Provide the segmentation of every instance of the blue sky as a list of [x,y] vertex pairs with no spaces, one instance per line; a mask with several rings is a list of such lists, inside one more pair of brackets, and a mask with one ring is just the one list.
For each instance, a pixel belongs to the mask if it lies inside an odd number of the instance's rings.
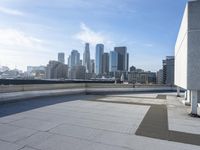
[[92,59],[94,58],[95,52],[95,44],[102,43],[105,45],[105,51],[112,51],[114,46],[127,46],[130,57],[130,64],[142,69],[147,70],[156,71],[162,67],[162,60],[168,55],[174,55],[174,47],[185,6],[187,0],[180,0],[176,1],[172,0],[152,0],[148,1],[134,0],[54,0],[0,0],[0,65],[6,65],[12,68],[16,67],[25,71],[27,65],[46,65],[49,60],[57,60],[57,52],[65,52],[66,60],[72,49],[76,49],[80,52],[82,57],[85,42],[89,42],[91,45],[90,51]]

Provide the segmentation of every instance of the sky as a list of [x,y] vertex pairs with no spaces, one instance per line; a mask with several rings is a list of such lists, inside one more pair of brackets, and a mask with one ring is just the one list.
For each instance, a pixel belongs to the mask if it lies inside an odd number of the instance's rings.
[[0,66],[7,66],[12,69],[17,68],[25,71],[27,66],[47,65],[50,60],[57,60],[57,52],[64,52],[66,61],[72,49],[79,50],[82,59],[84,48],[84,43],[89,41],[91,58],[95,57],[95,45],[99,43],[103,43],[105,47],[105,52],[112,51],[115,46],[126,46],[129,53],[129,64],[148,71],[156,71],[162,68],[162,60],[167,56],[174,55],[174,49],[177,36],[187,0],[150,0],[148,1],[136,0],[54,0],[0,0]]

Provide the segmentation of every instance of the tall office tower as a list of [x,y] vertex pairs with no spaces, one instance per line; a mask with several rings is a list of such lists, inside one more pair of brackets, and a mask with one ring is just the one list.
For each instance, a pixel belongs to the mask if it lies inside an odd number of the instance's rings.
[[103,56],[103,60],[102,64],[103,74],[106,75],[109,73],[109,53],[104,53]]
[[92,58],[90,63],[91,67],[91,73],[95,73],[95,60],[93,59]]
[[115,46],[114,51],[118,53],[118,65],[117,70],[122,71],[127,71],[127,48],[125,47],[116,47]]
[[158,70],[156,75],[157,75],[156,79],[157,77],[156,81],[157,79],[157,84],[163,84],[163,70],[161,68],[159,71]]
[[102,65],[103,67],[102,62],[104,50],[104,45],[102,44],[97,44],[96,46],[95,61],[95,71],[96,75],[102,74],[103,70]]
[[71,55],[69,55],[68,60],[68,65],[70,69],[71,66]]
[[174,85],[174,56],[167,56],[165,60],[163,60],[163,83],[169,85]]
[[75,70],[76,66],[80,66],[81,65],[80,60],[80,53],[76,50],[72,50],[71,53],[70,57],[69,55],[68,64],[69,67],[68,72],[68,76],[70,79],[74,79],[74,75],[77,70],[76,68]]
[[70,67],[78,65],[80,65],[80,53],[76,50],[72,50],[71,53],[71,62]]
[[65,54],[63,53],[58,53],[58,62],[60,62],[64,64],[65,62]]
[[129,53],[127,53],[127,62],[126,60],[127,64],[126,67],[126,71],[129,71]]
[[117,71],[118,65],[118,53],[114,51],[110,51],[109,58],[109,72],[113,72]]
[[89,43],[86,43],[85,45],[85,49],[83,55],[83,66],[87,67],[86,68],[86,73],[90,73],[91,72],[90,65],[90,54]]

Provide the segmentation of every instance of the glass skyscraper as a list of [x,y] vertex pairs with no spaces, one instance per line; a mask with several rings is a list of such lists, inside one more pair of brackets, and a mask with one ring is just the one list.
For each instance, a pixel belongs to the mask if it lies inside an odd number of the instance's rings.
[[104,46],[103,44],[97,44],[96,46],[95,61],[95,71],[96,75],[98,75],[102,74],[103,70],[103,63],[102,62],[103,60]]
[[107,75],[109,72],[109,53],[103,53],[103,60],[102,64],[103,68],[103,75]]
[[76,50],[72,50],[71,55],[71,66],[70,67],[78,65],[80,65],[80,53]]
[[114,51],[110,51],[109,62],[109,72],[113,72],[117,71],[118,65],[118,53]]
[[83,55],[83,67],[84,65],[86,67],[86,71],[87,73],[91,73],[90,65],[91,67],[90,62],[90,52],[89,43],[86,43],[85,45],[85,49]]
[[118,53],[118,65],[117,70],[122,71],[127,71],[127,64],[128,66],[127,59],[127,48],[125,47],[116,47],[115,46],[114,51]]
[[58,61],[64,64],[65,62],[65,54],[63,53],[58,53]]

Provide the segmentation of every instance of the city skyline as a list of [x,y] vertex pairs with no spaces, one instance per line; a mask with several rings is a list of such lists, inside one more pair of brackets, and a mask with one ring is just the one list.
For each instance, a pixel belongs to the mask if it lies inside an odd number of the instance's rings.
[[91,43],[90,51],[91,55],[91,58],[94,58],[95,52],[95,45],[102,42],[105,46],[105,52],[112,51],[115,46],[125,45],[129,51],[130,62],[129,66],[133,65],[146,70],[156,71],[160,69],[162,64],[160,63],[165,56],[169,55],[173,55],[174,47],[179,26],[182,18],[182,14],[185,6],[186,0],[178,1],[167,0],[155,1],[155,0],[148,3],[137,0],[117,0],[115,4],[111,0],[99,2],[97,6],[96,1],[84,1],[80,0],[74,1],[69,0],[69,1],[62,0],[54,1],[45,1],[39,2],[31,0],[27,1],[23,0],[2,0],[0,3],[0,19],[5,21],[0,22],[0,65],[8,66],[11,68],[17,68],[25,70],[27,65],[37,66],[47,64],[49,60],[56,60],[57,54],[59,52],[64,52],[68,56],[73,49],[77,49],[83,55],[84,47],[83,43],[87,42]]

